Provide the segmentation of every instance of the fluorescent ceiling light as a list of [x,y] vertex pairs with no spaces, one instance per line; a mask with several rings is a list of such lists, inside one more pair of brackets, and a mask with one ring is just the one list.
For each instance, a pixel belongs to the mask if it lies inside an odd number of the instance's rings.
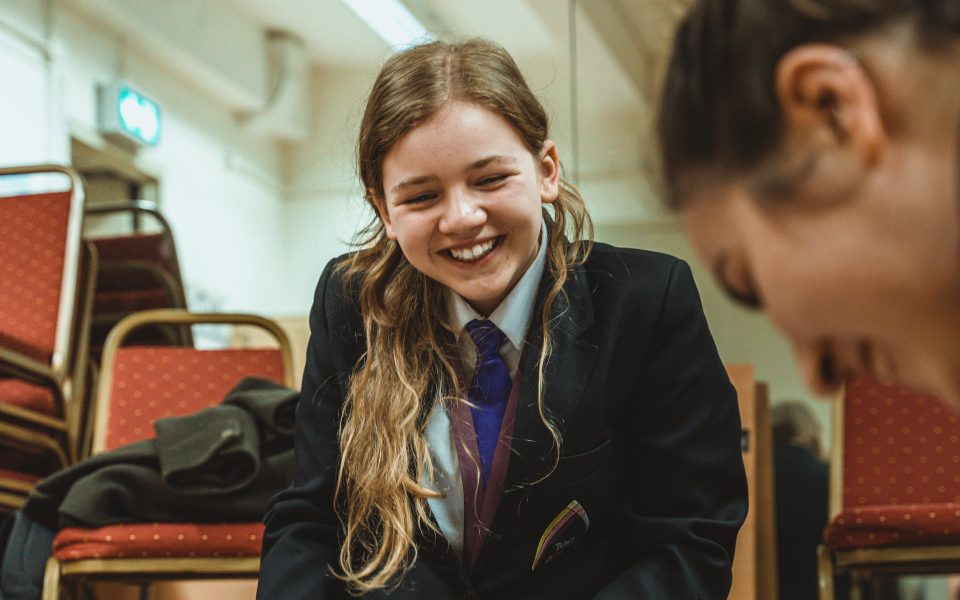
[[399,0],[342,0],[352,10],[382,39],[394,50],[398,50],[416,43],[428,41],[434,39],[427,30],[409,11]]

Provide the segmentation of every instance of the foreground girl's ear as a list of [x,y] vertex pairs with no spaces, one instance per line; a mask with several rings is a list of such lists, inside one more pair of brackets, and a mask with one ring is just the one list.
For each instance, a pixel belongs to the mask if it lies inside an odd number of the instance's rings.
[[781,173],[771,179],[786,183],[783,188],[807,191],[803,196],[822,201],[840,201],[878,162],[885,135],[874,83],[858,60],[841,47],[825,44],[807,44],[795,48],[786,53],[777,65],[775,87],[783,118],[784,130],[779,159]]
[[396,240],[396,233],[392,225],[387,207],[386,206],[386,199],[372,192],[368,192],[380,219],[384,226],[387,239]]
[[538,164],[540,175],[540,185],[541,201],[544,203],[551,203],[557,200],[559,193],[560,165],[559,158],[556,146],[553,140],[547,139],[544,143],[543,147],[538,158]]

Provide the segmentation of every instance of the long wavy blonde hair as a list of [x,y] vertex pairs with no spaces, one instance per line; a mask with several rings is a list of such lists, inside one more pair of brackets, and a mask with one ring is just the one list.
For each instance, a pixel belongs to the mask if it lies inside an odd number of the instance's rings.
[[[416,558],[415,532],[424,528],[437,530],[427,514],[427,499],[441,495],[421,483],[434,480],[434,469],[423,432],[432,409],[461,401],[458,335],[447,318],[444,288],[409,265],[397,243],[387,238],[383,222],[376,216],[357,236],[358,251],[338,266],[349,289],[356,289],[366,337],[366,350],[350,378],[340,430],[341,459],[336,492],[346,514],[340,516],[345,531],[336,573],[356,595],[397,585]],[[377,215],[383,198],[382,169],[385,155],[407,132],[433,117],[449,100],[467,101],[496,112],[509,122],[533,155],[538,157],[548,136],[548,117],[507,51],[492,42],[477,39],[459,43],[432,42],[396,54],[383,65],[367,101],[358,139],[358,168],[368,202]],[[551,284],[540,317],[543,339],[538,362],[538,403],[541,419],[553,436],[559,457],[560,435],[542,405],[542,373],[551,351],[551,310],[567,278],[568,271],[584,261],[592,244],[592,225],[580,194],[562,178],[559,197],[543,215],[553,223],[546,243],[547,267]]]

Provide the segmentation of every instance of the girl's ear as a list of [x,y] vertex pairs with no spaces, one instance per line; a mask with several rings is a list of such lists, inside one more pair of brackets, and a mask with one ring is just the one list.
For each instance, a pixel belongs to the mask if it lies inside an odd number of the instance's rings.
[[556,145],[553,140],[547,139],[544,143],[543,147],[538,158],[538,165],[540,177],[540,183],[541,201],[544,203],[551,203],[557,200],[559,194],[560,164]]
[[783,116],[784,130],[779,155],[774,161],[786,170],[795,172],[794,182],[798,187],[813,186],[819,198],[832,197],[831,189],[841,196],[840,190],[859,181],[877,164],[885,139],[884,127],[875,85],[861,63],[848,50],[827,44],[806,44],[792,49],[783,56],[777,66],[775,83],[777,96]]
[[396,233],[391,222],[385,199],[372,192],[368,192],[371,202],[378,214],[384,226],[387,237],[392,240],[396,240]]
[[787,136],[809,133],[818,128],[830,135],[834,144],[847,146],[866,160],[872,159],[883,136],[882,118],[874,84],[863,66],[854,55],[842,48],[826,44],[806,44],[790,50],[779,62],[776,72],[776,91],[784,116]]

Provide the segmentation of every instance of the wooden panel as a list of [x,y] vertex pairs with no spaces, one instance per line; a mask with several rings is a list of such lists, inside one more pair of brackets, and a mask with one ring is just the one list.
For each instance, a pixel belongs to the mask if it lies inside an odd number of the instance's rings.
[[766,384],[755,382],[752,365],[729,365],[726,370],[737,392],[742,424],[744,446],[743,457],[748,485],[749,512],[739,534],[733,566],[733,584],[729,598],[733,600],[777,600],[776,549],[774,503],[772,428]]
[[165,582],[154,584],[150,600],[202,600],[219,599],[242,600],[254,600],[256,594],[257,580],[231,580],[229,581],[202,581],[180,582]]
[[749,365],[729,365],[726,370],[737,392],[745,446],[743,457],[748,483],[748,494],[750,509],[738,536],[733,566],[733,585],[729,596],[730,600],[758,600],[757,575],[757,529],[756,509],[757,504],[755,479],[757,470],[756,441],[756,398],[753,367]]
[[[241,600],[255,600],[257,580],[246,580],[214,581],[163,581],[151,583],[149,587],[150,591],[150,600],[203,600],[218,599]],[[98,598],[113,600],[138,600],[142,597],[140,593],[140,587],[135,584],[115,582],[98,582],[93,586]]]
[[754,449],[756,457],[754,482],[756,507],[756,518],[755,523],[757,555],[756,570],[758,597],[762,599],[776,600],[778,595],[777,574],[777,556],[775,526],[775,489],[773,467],[773,453],[772,422],[769,402],[768,387],[765,383],[757,383],[755,387],[755,423],[756,431]]

